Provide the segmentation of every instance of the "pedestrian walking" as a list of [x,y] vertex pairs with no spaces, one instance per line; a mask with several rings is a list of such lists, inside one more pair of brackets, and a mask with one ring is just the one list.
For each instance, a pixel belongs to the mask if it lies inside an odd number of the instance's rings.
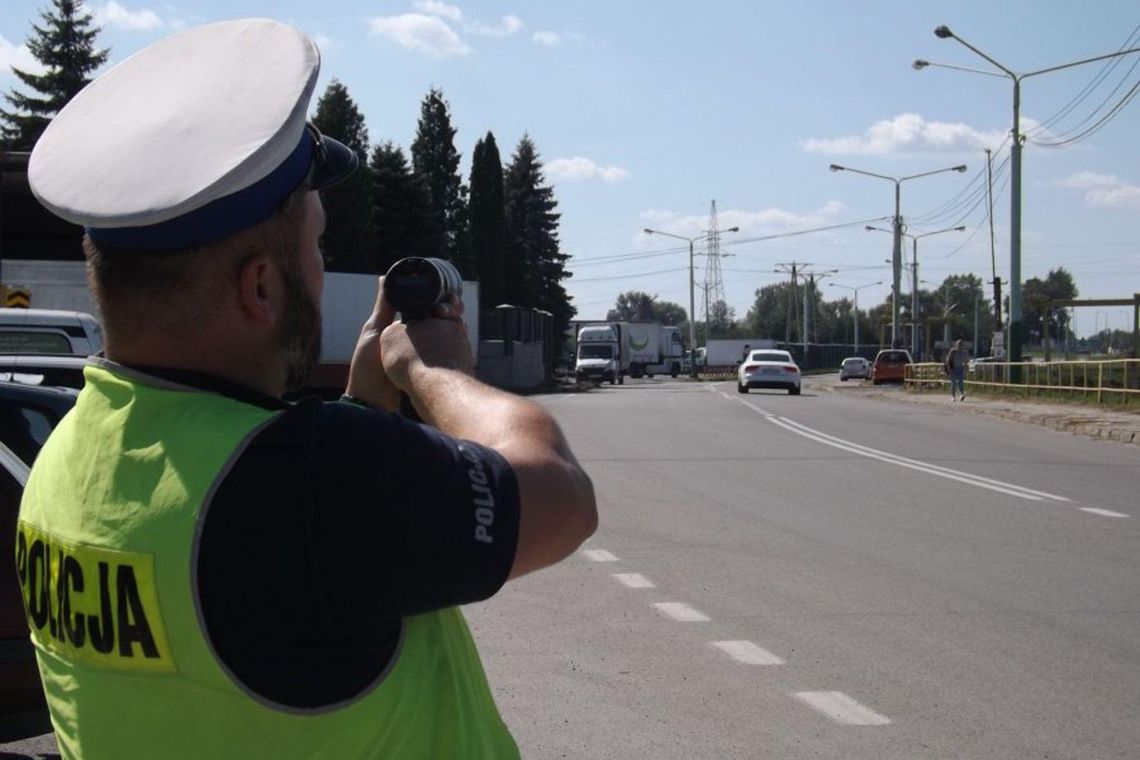
[[965,372],[969,357],[968,350],[963,346],[963,341],[959,338],[948,352],[945,359],[945,368],[950,380],[950,384],[952,400],[958,401],[966,398],[964,383]]

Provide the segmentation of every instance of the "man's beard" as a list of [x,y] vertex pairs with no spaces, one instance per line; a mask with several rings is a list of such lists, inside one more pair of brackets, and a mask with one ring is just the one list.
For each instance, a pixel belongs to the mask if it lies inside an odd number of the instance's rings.
[[321,317],[319,307],[305,287],[295,265],[291,264],[282,268],[287,302],[287,309],[276,336],[278,347],[283,353],[286,361],[286,392],[294,392],[301,389],[319,360],[321,349]]

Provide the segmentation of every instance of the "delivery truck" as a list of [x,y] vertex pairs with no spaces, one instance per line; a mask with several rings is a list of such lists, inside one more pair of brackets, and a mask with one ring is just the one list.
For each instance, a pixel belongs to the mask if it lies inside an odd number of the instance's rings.
[[734,370],[743,360],[748,351],[760,349],[770,349],[775,348],[777,344],[775,340],[763,338],[747,338],[743,339],[709,339],[703,351],[698,350],[698,360],[704,371],[721,370],[725,369]]
[[679,327],[651,323],[611,322],[581,323],[577,335],[575,377],[580,382],[623,384],[627,375],[633,378],[650,377],[656,374],[668,374],[675,378],[682,370],[684,359],[684,348]]

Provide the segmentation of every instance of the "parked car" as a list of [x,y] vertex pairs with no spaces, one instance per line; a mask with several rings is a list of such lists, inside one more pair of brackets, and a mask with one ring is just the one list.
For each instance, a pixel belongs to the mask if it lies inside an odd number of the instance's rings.
[[883,349],[877,354],[872,370],[872,384],[878,385],[884,382],[902,382],[905,377],[905,367],[912,362],[909,352],[903,349]]
[[24,610],[21,589],[14,562],[16,537],[16,525],[20,502],[31,464],[50,433],[62,417],[74,404],[78,392],[73,389],[29,386],[0,381],[0,568],[0,654],[0,743],[45,733],[52,730]]
[[845,381],[851,378],[857,378],[866,379],[871,377],[871,363],[868,359],[861,357],[848,357],[842,361],[839,376],[841,381]]
[[103,344],[102,328],[94,316],[83,312],[60,310],[0,308],[0,354],[47,354],[68,355],[85,357],[100,352]]
[[81,389],[85,383],[83,372],[87,360],[84,356],[36,354],[30,355],[16,355],[0,354],[0,382],[11,382],[29,385],[53,386]]
[[747,393],[752,388],[777,388],[786,389],[790,395],[799,395],[801,391],[801,373],[799,367],[787,351],[771,350],[757,350],[751,352],[738,369],[738,392]]

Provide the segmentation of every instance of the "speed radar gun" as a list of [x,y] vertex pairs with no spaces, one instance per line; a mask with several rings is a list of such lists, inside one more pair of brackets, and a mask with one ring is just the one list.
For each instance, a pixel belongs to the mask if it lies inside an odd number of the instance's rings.
[[460,273],[450,262],[439,258],[407,257],[396,261],[388,271],[384,283],[384,290],[387,301],[400,313],[402,321],[407,323],[430,316],[432,308],[447,301],[451,295],[462,297],[463,283]]
[[[462,297],[463,279],[456,267],[446,260],[432,257],[406,257],[395,262],[387,272],[384,282],[384,295],[389,304],[399,312],[402,321],[407,324],[429,317],[434,307],[448,301],[451,296]],[[422,421],[412,405],[407,395],[400,392],[400,412],[406,417],[415,421]]]

